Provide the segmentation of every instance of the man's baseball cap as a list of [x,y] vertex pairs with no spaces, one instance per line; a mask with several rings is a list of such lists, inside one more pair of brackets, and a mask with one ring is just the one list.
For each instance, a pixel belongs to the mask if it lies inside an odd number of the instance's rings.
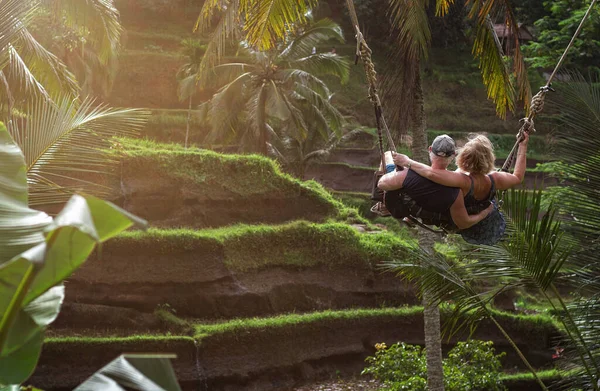
[[437,156],[444,157],[448,157],[453,156],[456,152],[456,146],[454,140],[450,137],[445,134],[443,135],[437,136],[434,140],[431,145],[432,152]]

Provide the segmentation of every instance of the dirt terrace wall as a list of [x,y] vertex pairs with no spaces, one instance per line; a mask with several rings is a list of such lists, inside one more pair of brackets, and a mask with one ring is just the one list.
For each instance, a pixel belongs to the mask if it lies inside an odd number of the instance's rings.
[[[369,307],[416,303],[417,299],[412,287],[391,274],[383,274],[365,259],[368,255],[362,248],[344,250],[345,242],[349,248],[351,241],[324,239],[319,243],[317,239],[296,238],[290,233],[259,238],[232,239],[223,243],[209,237],[177,242],[126,239],[110,242],[103,246],[100,256],[95,255],[67,281],[67,301],[72,303],[121,307],[151,312],[161,305],[167,304],[177,311],[177,315],[207,318],[224,318],[266,315],[294,311],[311,311],[334,308]],[[244,262],[262,262],[260,256],[267,257],[265,266],[247,270],[240,270]],[[297,243],[301,249],[287,249],[287,240]],[[272,249],[265,248],[271,239],[274,243]],[[302,266],[293,262],[314,262]],[[333,260],[334,254],[344,260]],[[231,262],[241,262],[237,266]],[[104,327],[100,322],[97,327]]]
[[[327,376],[338,371],[342,375],[351,373],[357,374],[364,365],[364,358],[373,352],[373,344],[384,341],[389,345],[398,341],[414,344],[423,344],[423,328],[422,313],[400,315],[398,310],[380,310],[379,314],[329,317],[315,321],[289,324],[285,327],[242,328],[201,338],[197,351],[194,341],[190,338],[167,338],[161,341],[143,337],[117,340],[100,339],[85,341],[70,340],[54,341],[45,345],[39,365],[29,383],[48,390],[70,389],[122,352],[152,352],[175,353],[179,356],[173,363],[179,379],[184,389],[230,390],[285,390],[295,385]],[[551,338],[557,331],[548,326],[534,326],[511,319],[505,319],[500,321],[534,366],[538,368],[551,365]],[[506,342],[490,323],[479,326],[474,338],[494,341],[497,351],[510,350]],[[515,355],[511,354],[503,361],[506,368],[521,366]]]

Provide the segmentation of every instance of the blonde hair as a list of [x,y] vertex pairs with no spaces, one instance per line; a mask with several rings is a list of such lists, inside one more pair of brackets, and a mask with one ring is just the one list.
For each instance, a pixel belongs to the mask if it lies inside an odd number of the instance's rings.
[[488,174],[494,170],[495,156],[492,143],[490,141],[486,136],[480,135],[474,135],[460,150],[456,160],[457,166],[463,171],[473,174]]

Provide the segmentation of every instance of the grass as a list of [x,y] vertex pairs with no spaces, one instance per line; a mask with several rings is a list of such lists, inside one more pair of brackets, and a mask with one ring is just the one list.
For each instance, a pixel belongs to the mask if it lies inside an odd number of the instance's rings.
[[423,311],[423,307],[403,307],[401,308],[367,309],[340,310],[338,311],[330,310],[305,314],[289,314],[266,318],[238,319],[222,323],[205,325],[200,324],[195,326],[195,338],[200,339],[212,336],[245,332],[251,332],[254,330],[273,330],[304,325],[342,320],[349,322],[367,318],[387,318],[410,317],[420,315]]
[[256,226],[241,225],[197,231],[186,229],[175,229],[171,230],[151,229],[147,232],[133,231],[124,233],[113,240],[111,246],[140,247],[144,248],[157,246],[166,253],[176,250],[192,250],[218,253],[223,252],[225,266],[233,272],[241,273],[281,266],[289,267],[342,266],[361,269],[372,269],[379,263],[390,260],[397,256],[411,243],[413,239],[402,239],[397,236],[383,232],[379,233],[361,234],[347,224],[337,223],[315,224],[302,221],[297,221],[289,224],[274,226],[260,225]]
[[[519,373],[509,374],[505,374],[501,375],[501,380],[504,382],[512,382],[531,381],[535,381],[533,374],[529,372],[521,372]],[[537,374],[542,381],[546,381],[555,380],[562,378],[566,374],[563,372],[561,372],[555,369],[550,370],[538,371]]]
[[336,199],[319,184],[314,181],[302,181],[282,172],[278,164],[271,159],[258,155],[244,155],[222,154],[212,151],[195,148],[184,149],[180,144],[158,143],[148,140],[121,138],[116,140],[120,144],[119,151],[130,163],[140,167],[155,166],[168,175],[178,179],[185,183],[195,184],[202,187],[202,191],[209,197],[222,197],[224,193],[244,199],[254,195],[263,195],[269,198],[277,197],[284,198],[301,194],[330,210],[327,215],[335,220],[368,224],[355,209],[350,208]]
[[[409,320],[414,317],[422,316],[423,308],[419,306],[394,308],[330,310],[301,314],[295,313],[263,318],[234,319],[225,322],[208,324],[197,323],[193,325],[193,337],[185,336],[146,335],[139,335],[127,337],[58,337],[46,338],[45,343],[50,344],[107,344],[118,343],[126,345],[163,342],[167,343],[180,342],[187,342],[216,336],[235,335],[257,331],[272,331],[306,325],[319,325],[342,320],[346,324],[362,320],[387,319],[397,321],[404,319]],[[518,326],[524,330],[536,332],[543,325],[545,332],[554,330],[552,321],[546,317],[536,315],[532,316],[513,316],[496,313],[497,319],[502,322],[511,321],[515,319],[519,320]]]

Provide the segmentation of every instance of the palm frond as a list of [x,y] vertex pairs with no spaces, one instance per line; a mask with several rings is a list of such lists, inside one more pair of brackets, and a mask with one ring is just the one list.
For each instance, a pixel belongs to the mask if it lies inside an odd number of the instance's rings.
[[290,66],[318,76],[332,75],[340,78],[342,83],[347,82],[350,72],[350,64],[347,58],[339,56],[333,53],[319,53],[300,58],[290,62]]
[[69,70],[65,64],[53,54],[45,48],[26,30],[22,30],[19,35],[15,44],[17,50],[38,82],[43,85],[46,91],[52,96],[61,93],[67,93],[76,96],[79,92],[79,86],[75,77]]
[[201,110],[205,111],[206,115],[206,120],[211,124],[211,131],[207,134],[205,142],[213,143],[219,140],[226,140],[233,134],[235,134],[238,120],[242,112],[246,106],[249,94],[244,91],[244,85],[251,77],[251,73],[244,73],[223,87],[208,101],[201,105]]
[[496,111],[500,117],[505,118],[507,110],[514,111],[515,105],[515,91],[510,79],[510,75],[503,58],[504,53],[498,38],[494,30],[492,21],[488,14],[484,15],[482,20],[478,23],[473,48],[473,55],[478,58],[484,84],[487,86],[488,95],[496,104]]
[[197,89],[197,83],[195,75],[191,75],[184,78],[179,81],[178,86],[177,92],[180,102],[188,99],[196,93]]
[[331,130],[333,130],[336,135],[340,136],[341,129],[344,122],[344,118],[332,104],[329,99],[320,95],[313,90],[302,85],[296,85],[296,92],[305,99],[320,112],[323,116],[327,117]]
[[241,4],[241,8],[245,18],[244,29],[247,41],[250,45],[258,50],[264,51],[272,49],[276,45],[277,41],[283,39],[289,32],[294,30],[297,25],[306,23],[307,17],[307,13],[318,4],[318,0],[313,0],[297,1],[291,2],[287,0],[263,0],[259,1],[245,0]]
[[565,227],[581,246],[569,262],[574,268],[574,279],[587,291],[596,289],[600,290],[597,280],[598,271],[597,250],[600,243],[598,232],[600,232],[600,204],[598,195],[600,191],[600,175],[597,168],[600,163],[600,143],[597,136],[600,131],[600,88],[595,80],[588,82],[579,74],[568,74],[572,81],[566,83],[560,83],[557,87],[561,93],[549,96],[549,106],[560,113],[558,119],[560,132],[556,133],[556,153],[567,165],[567,172],[569,180],[568,196],[559,197],[557,201],[565,217]]
[[390,0],[390,10],[392,23],[397,33],[398,50],[411,61],[417,61],[421,59],[427,59],[431,40],[431,34],[426,10],[429,0]]
[[10,43],[6,48],[9,54],[9,62],[3,71],[5,78],[5,86],[7,94],[11,96],[13,100],[24,100],[30,97],[42,97],[49,99],[50,97],[42,84],[35,77],[27,65],[20,56],[18,52]]
[[454,0],[436,0],[436,16],[444,17],[449,11],[450,7],[454,4]]
[[284,83],[291,82],[300,84],[310,88],[322,96],[327,97],[333,96],[332,95],[331,91],[323,81],[314,75],[306,71],[298,69],[284,69],[279,71],[279,72]]
[[66,22],[69,27],[76,28],[84,26],[90,33],[90,44],[97,48],[99,58],[103,64],[108,64],[111,58],[117,57],[120,47],[120,40],[122,32],[118,10],[115,8],[113,0],[40,0],[46,7],[52,10],[57,14],[65,16]]
[[401,0],[392,0],[390,4],[392,28],[391,34],[396,37],[397,44],[390,51],[381,71],[380,84],[386,118],[391,129],[395,129],[395,136],[407,133],[413,117],[415,98],[415,93],[419,79],[420,65],[421,61],[427,58],[431,39],[431,32],[429,27],[426,8],[428,4],[428,0],[415,0],[408,2]]
[[293,39],[281,53],[280,57],[286,61],[293,60],[298,58],[305,57],[312,54],[312,49],[332,39],[342,43],[345,41],[342,29],[337,23],[327,18],[323,18],[309,25],[304,32]]
[[510,1],[508,0],[492,0],[483,2],[479,0],[470,0],[474,3],[471,12],[471,17],[476,19],[479,25],[483,25],[488,23],[491,16],[500,15],[506,28],[511,41],[507,46],[511,53],[502,53],[512,58],[512,72],[516,81],[517,90],[519,99],[523,101],[526,110],[529,108],[531,97],[531,89],[528,78],[527,71],[519,40],[519,24],[517,20]]
[[[215,14],[222,11],[227,8],[227,2],[222,0],[206,0],[203,4],[193,30],[195,32],[199,31],[199,32],[203,33],[207,31],[211,28],[212,20]],[[239,0],[233,0],[232,2],[237,8],[239,4]]]
[[[38,2],[35,0],[0,0],[0,15],[3,15],[0,19],[0,51],[7,47],[11,43],[13,43],[17,36],[25,27],[26,22],[32,15]],[[4,65],[1,61],[0,64],[0,69],[2,69]]]
[[[103,195],[107,195],[107,189],[87,179],[90,174],[106,174],[109,170],[110,164],[116,160],[107,155],[106,149],[111,145],[106,142],[111,137],[117,135],[134,135],[142,128],[149,113],[135,109],[113,109],[103,105],[95,106],[93,100],[87,99],[80,104],[67,96],[57,100],[56,104],[44,99],[36,99],[27,107],[25,119],[17,120],[11,132],[13,137],[25,155],[30,191],[30,204],[35,205],[62,202],[68,198],[73,189]],[[68,189],[64,184],[69,183]]]
[[197,73],[196,77],[200,88],[205,88],[208,84],[210,80],[210,70],[214,67],[219,64],[224,54],[227,41],[238,36],[240,27],[239,20],[239,1],[235,0],[223,12],[211,35],[203,57],[198,67]]

